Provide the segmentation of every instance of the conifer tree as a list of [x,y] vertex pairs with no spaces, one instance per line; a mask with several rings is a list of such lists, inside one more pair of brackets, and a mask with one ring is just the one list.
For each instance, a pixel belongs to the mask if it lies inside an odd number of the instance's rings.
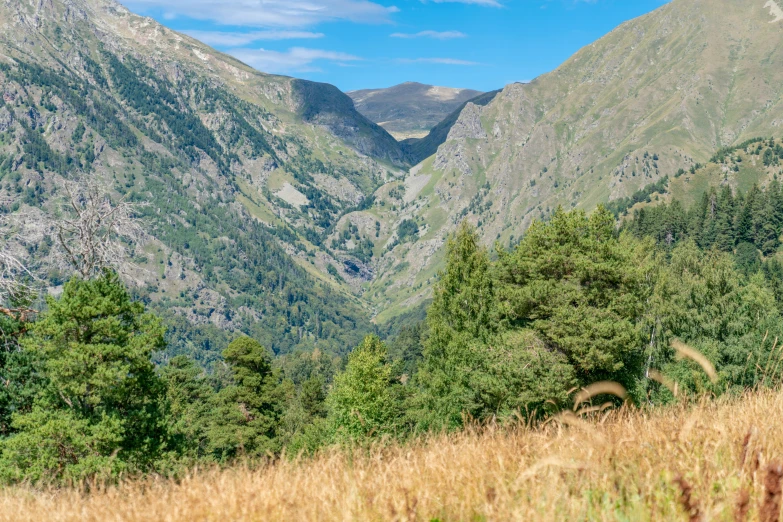
[[195,361],[186,356],[173,357],[160,373],[166,390],[166,413],[168,421],[168,435],[174,448],[182,455],[192,459],[207,458],[208,435],[210,407],[214,398],[214,390],[208,381],[204,371]]
[[277,384],[279,380],[272,368],[270,355],[260,343],[248,337],[241,337],[232,342],[223,352],[224,359],[231,369],[232,383],[221,390],[215,397],[212,412],[212,420],[208,434],[211,453],[218,459],[224,459],[241,455],[253,457],[261,456],[279,449],[276,438],[281,412],[282,403]]
[[649,279],[651,245],[640,244],[628,235],[616,236],[614,220],[609,212],[600,207],[588,218],[581,210],[568,213],[559,208],[550,223],[535,223],[514,252],[501,257],[501,280],[505,283],[503,289],[504,313],[512,325],[534,329],[549,347],[565,355],[583,384],[605,379],[618,380],[632,387],[639,370],[642,354],[641,337],[637,322],[643,311],[646,297],[652,289]]
[[349,441],[394,434],[401,415],[400,384],[394,377],[394,371],[387,359],[387,346],[376,336],[372,335],[365,338],[363,342],[349,355],[346,370],[336,376],[333,387],[327,398],[330,420],[334,427],[337,440]]
[[[715,234],[715,246],[720,250],[726,252],[731,252],[736,242],[736,232],[734,227],[735,219],[735,207],[733,194],[731,189],[727,184],[722,189],[719,198],[714,220]],[[750,230],[748,233],[752,235],[752,221],[748,226]]]
[[123,470],[144,471],[152,468],[165,449],[166,432],[161,406],[162,387],[151,359],[153,353],[164,346],[164,331],[158,318],[144,312],[144,305],[133,301],[115,273],[105,271],[99,278],[89,281],[74,279],[66,284],[61,299],[48,298],[48,309],[32,327],[29,335],[23,341],[23,348],[41,362],[47,385],[38,392],[31,412],[13,415],[12,425],[17,432],[2,444],[2,468],[7,480],[55,481],[80,479],[89,476],[106,476]]
[[464,414],[479,416],[482,408],[479,392],[471,386],[472,374],[483,371],[486,358],[482,348],[500,328],[495,288],[488,253],[480,245],[475,230],[465,222],[447,245],[447,266],[434,290],[434,299],[427,316],[430,333],[425,345],[424,356],[417,375],[417,381],[422,390],[417,399],[416,414],[419,426],[426,429],[456,428],[462,425]]

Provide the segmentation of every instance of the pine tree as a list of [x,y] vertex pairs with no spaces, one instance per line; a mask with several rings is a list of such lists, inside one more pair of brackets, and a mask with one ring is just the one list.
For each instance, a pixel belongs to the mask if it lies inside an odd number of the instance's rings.
[[421,429],[455,428],[462,425],[464,414],[480,417],[482,409],[480,392],[471,386],[472,374],[483,371],[486,359],[483,347],[500,328],[496,295],[488,253],[480,245],[475,230],[464,222],[447,246],[447,266],[434,290],[434,299],[427,316],[430,334],[425,344],[423,357],[415,380],[422,390],[416,399],[414,416]]
[[744,199],[739,195],[737,196],[738,210],[735,227],[736,231],[736,240],[739,244],[743,242],[755,244],[755,233],[756,217],[754,213],[756,209],[756,201],[760,196],[757,185],[753,186]]
[[710,249],[715,243],[718,231],[717,224],[719,201],[718,195],[713,187],[704,196],[701,207],[703,208],[701,233],[699,239],[699,246],[703,249]]
[[514,252],[500,258],[500,267],[503,290],[504,313],[512,326],[535,329],[549,348],[565,355],[583,384],[605,379],[618,380],[632,386],[641,364],[641,341],[636,322],[643,311],[645,298],[651,290],[649,279],[651,245],[639,243],[628,235],[616,236],[614,221],[610,213],[599,207],[589,218],[582,212],[566,213],[558,209],[550,223],[535,223]]
[[777,222],[776,210],[774,206],[775,200],[773,194],[768,192],[763,196],[763,206],[758,209],[756,217],[756,240],[755,244],[762,252],[766,256],[774,254],[777,250],[780,244],[780,227]]
[[207,457],[209,408],[214,398],[214,390],[210,384],[203,369],[193,360],[186,356],[176,356],[161,370],[161,376],[165,386],[168,426],[168,433],[172,447],[180,454],[194,459]]
[[48,298],[48,307],[23,341],[23,348],[41,362],[47,385],[37,393],[31,412],[13,415],[12,427],[18,431],[3,444],[2,468],[8,480],[56,481],[80,479],[89,476],[106,476],[123,470],[144,471],[151,469],[164,450],[166,437],[161,401],[163,389],[151,359],[153,353],[164,347],[164,331],[157,317],[145,313],[143,305],[133,301],[115,273],[106,272],[93,281],[75,279],[66,284],[61,299]]
[[232,342],[223,352],[223,357],[231,369],[232,383],[223,389],[215,396],[212,411],[212,419],[208,433],[210,451],[218,460],[243,455],[253,457],[261,456],[279,449],[276,437],[281,414],[282,402],[277,384],[279,379],[272,368],[270,355],[265,348],[252,338],[242,337]]
[[[721,191],[719,198],[714,222],[715,230],[715,246],[720,250],[726,252],[731,252],[736,244],[735,223],[736,213],[733,194],[731,188],[726,184]],[[748,225],[750,234],[752,235],[752,223]]]

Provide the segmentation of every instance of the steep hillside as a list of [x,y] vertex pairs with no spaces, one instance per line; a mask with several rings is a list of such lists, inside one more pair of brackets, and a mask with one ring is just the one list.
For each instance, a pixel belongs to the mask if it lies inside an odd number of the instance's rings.
[[393,189],[384,188],[375,199],[390,195],[397,212],[382,216],[394,223],[380,227],[393,229],[407,218],[417,223],[419,234],[390,248],[390,254],[369,292],[380,308],[392,307],[380,319],[401,312],[430,295],[429,284],[441,261],[445,238],[463,218],[476,224],[487,245],[497,241],[505,246],[518,240],[533,219],[549,215],[557,206],[587,208],[630,195],[639,189],[697,163],[705,163],[716,150],[758,136],[780,136],[783,131],[783,21],[774,16],[771,0],[674,0],[650,14],[625,23],[605,37],[583,49],[556,70],[527,84],[510,84],[486,106],[468,103],[452,126],[444,143]]
[[408,82],[386,89],[370,89],[354,91],[347,93],[353,100],[358,111],[371,120],[379,124],[399,139],[424,136],[434,127],[467,101],[481,94],[479,91],[432,86],[413,82]]
[[[393,137],[355,111],[350,99],[331,86],[260,73],[189,38],[132,13],[112,0],[0,0],[0,197],[7,211],[26,211],[45,220],[62,180],[87,177],[104,181],[117,196],[150,204],[144,208],[149,237],[133,258],[140,295],[153,303],[179,330],[180,348],[205,354],[220,348],[213,343],[224,332],[249,331],[278,352],[317,346],[334,351],[345,350],[370,328],[369,317],[341,281],[344,262],[319,246],[343,214],[369,203],[376,187],[400,175],[406,157]],[[47,245],[27,244],[32,258],[46,258]],[[48,272],[55,286],[68,273]]]
[[434,127],[430,131],[427,135],[421,138],[410,138],[403,141],[403,147],[408,152],[410,160],[414,163],[417,164],[436,153],[439,146],[443,144],[447,140],[451,130],[457,122],[461,113],[469,103],[479,106],[487,106],[500,92],[499,90],[481,94],[465,102],[456,110],[450,114]]
[[783,139],[753,138],[736,146],[723,148],[703,164],[698,164],[687,170],[681,169],[665,181],[665,185],[654,190],[648,190],[649,194],[643,197],[640,191],[636,197],[616,199],[614,204],[619,204],[617,210],[620,218],[629,218],[637,210],[676,200],[682,204],[685,209],[699,203],[706,192],[719,191],[726,186],[730,187],[735,195],[748,193],[754,186],[763,187],[769,186],[772,180],[783,180]]

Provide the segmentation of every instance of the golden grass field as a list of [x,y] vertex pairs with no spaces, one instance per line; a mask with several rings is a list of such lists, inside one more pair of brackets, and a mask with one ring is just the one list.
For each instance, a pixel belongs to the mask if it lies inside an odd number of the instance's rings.
[[86,493],[75,490],[6,489],[0,492],[0,521],[362,521],[385,520],[395,521],[618,520],[777,520],[780,512],[780,482],[783,459],[783,393],[766,391],[739,398],[672,407],[649,413],[628,408],[583,420],[572,415],[538,428],[496,429],[438,437],[412,445],[387,447],[355,456],[336,450],[312,459],[282,461],[259,470],[241,469],[203,471],[177,483],[150,479]]

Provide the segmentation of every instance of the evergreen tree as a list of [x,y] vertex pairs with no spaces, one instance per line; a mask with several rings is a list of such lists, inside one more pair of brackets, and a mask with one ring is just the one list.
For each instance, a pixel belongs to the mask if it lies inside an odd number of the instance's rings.
[[[732,252],[736,241],[736,233],[734,228],[735,218],[735,203],[731,188],[725,184],[720,194],[714,220],[715,234],[715,247],[724,252]],[[748,225],[749,229],[748,233],[753,237],[752,223]]]
[[47,384],[37,394],[31,412],[13,414],[12,426],[17,432],[5,441],[2,448],[2,468],[7,480],[55,481],[80,479],[92,475],[106,476],[123,470],[144,471],[151,469],[165,450],[165,429],[161,405],[162,387],[151,361],[152,354],[163,347],[163,329],[157,317],[144,313],[144,305],[133,301],[115,273],[105,272],[93,282],[75,279],[66,284],[61,299],[48,299],[48,308],[23,341],[23,348],[42,364]]
[[349,355],[346,370],[336,376],[333,387],[327,398],[329,417],[338,440],[358,440],[372,436],[395,435],[402,412],[401,385],[394,375],[394,370],[389,362],[386,345],[376,336],[369,336]]
[[40,389],[45,385],[45,379],[40,370],[40,362],[32,352],[22,349],[19,342],[28,326],[18,318],[4,315],[0,315],[0,385],[0,431],[0,437],[5,437],[17,431],[12,425],[13,416],[30,412],[35,398]]
[[614,220],[609,212],[599,207],[589,218],[581,211],[567,213],[558,208],[550,223],[535,223],[513,253],[502,255],[500,262],[501,279],[503,283],[504,314],[512,325],[535,330],[549,348],[565,355],[575,370],[580,383],[585,384],[601,380],[617,380],[632,389],[640,372],[642,355],[641,334],[637,323],[643,312],[645,300],[652,290],[649,275],[653,267],[650,259],[651,245],[638,242],[628,235],[616,236]]
[[775,204],[780,203],[779,197],[775,195],[777,191],[771,186],[763,196],[763,203],[757,211],[755,228],[756,230],[756,240],[755,244],[762,252],[766,256],[774,254],[780,245],[780,240],[781,226],[778,220]]
[[[761,273],[746,279],[738,273],[731,255],[714,251],[702,252],[691,241],[680,244],[673,252],[671,262],[662,272],[650,301],[652,312],[660,321],[651,356],[653,365],[661,369],[679,383],[683,390],[721,392],[736,387],[752,387],[763,377],[763,369],[772,354],[770,350],[776,337],[783,338],[783,329],[772,291],[767,288]],[[719,382],[714,385],[707,380],[702,370],[692,362],[675,360],[670,344],[675,338],[692,346],[708,358],[718,370]],[[749,360],[757,361],[762,370],[749,365]]]
[[428,311],[427,321],[430,333],[425,345],[423,356],[416,379],[421,391],[416,398],[413,416],[421,429],[451,429],[461,426],[465,414],[480,418],[483,410],[480,392],[471,386],[472,374],[484,371],[486,360],[484,346],[499,329],[497,301],[488,253],[480,245],[474,229],[464,222],[455,236],[449,240],[447,247],[447,266],[434,290],[434,300]]
[[279,449],[276,438],[282,406],[277,374],[272,369],[270,353],[256,341],[247,337],[242,337],[232,342],[223,352],[224,359],[231,369],[232,383],[218,392],[213,402],[212,419],[208,434],[210,451],[216,458],[223,459],[243,455],[253,457],[261,456]]
[[719,200],[718,195],[713,187],[705,195],[702,203],[703,211],[701,234],[699,240],[699,246],[704,249],[710,249],[715,244],[718,233],[717,221],[719,212]]
[[176,356],[161,370],[161,377],[165,385],[168,429],[172,445],[182,455],[192,459],[199,459],[207,456],[210,405],[214,400],[214,390],[208,381],[204,371],[195,361],[186,356]]
[[742,202],[742,196],[737,196],[739,212],[736,221],[736,239],[738,243],[746,242],[747,243],[755,244],[755,232],[757,221],[755,214],[757,207],[757,200],[760,196],[758,186],[754,185]]

